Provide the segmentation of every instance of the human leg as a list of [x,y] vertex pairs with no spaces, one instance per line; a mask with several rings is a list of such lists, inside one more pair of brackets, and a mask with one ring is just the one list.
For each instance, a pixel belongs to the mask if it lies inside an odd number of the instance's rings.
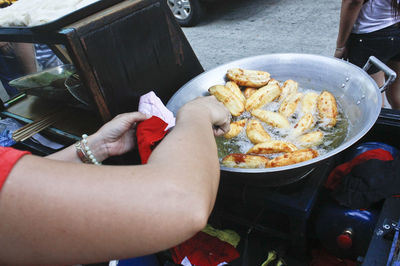
[[[19,91],[11,86],[10,87],[9,82],[26,74],[23,67],[21,61],[17,58],[20,56],[24,57],[25,53],[21,55],[16,53],[13,45],[9,44],[1,47],[0,50],[0,80],[5,89],[10,97],[16,95]],[[18,45],[18,49],[17,52],[21,50],[26,47],[31,47],[25,44],[23,45]],[[29,67],[30,70],[35,71],[35,68]]]
[[[370,75],[374,80],[378,86],[379,87],[383,86],[385,79],[385,77],[383,71],[380,71]],[[382,93],[382,107],[384,107],[384,102],[385,104],[384,97],[384,93]]]
[[[363,34],[352,34],[350,37],[348,46],[349,50],[349,61],[354,64],[360,67],[364,66],[370,56],[374,56],[394,70],[399,77],[400,66],[400,28],[397,24],[374,32]],[[386,89],[386,96],[393,109],[400,109],[400,81],[399,78]],[[371,66],[368,70],[368,74],[373,78],[379,87],[383,86],[385,79],[385,74],[375,66]],[[383,96],[382,107],[384,107],[385,99]]]
[[0,80],[7,93],[10,97],[18,93],[18,90],[17,90],[9,85],[8,82],[12,80],[14,76],[13,75],[10,71],[10,64],[6,57],[0,52]]
[[389,102],[393,109],[400,109],[400,77],[399,79],[400,73],[400,61],[396,61],[392,60],[388,62],[388,66],[397,73],[397,77],[393,83],[387,88],[386,93],[387,98]]

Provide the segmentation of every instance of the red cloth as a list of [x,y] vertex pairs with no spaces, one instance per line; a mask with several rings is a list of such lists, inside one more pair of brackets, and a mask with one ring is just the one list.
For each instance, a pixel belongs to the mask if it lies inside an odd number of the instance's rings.
[[330,254],[324,249],[316,249],[312,250],[312,261],[310,262],[310,266],[355,266],[356,262],[346,259],[341,259],[334,256]]
[[176,264],[181,264],[182,260],[186,257],[188,258],[192,265],[205,266],[215,266],[223,262],[230,262],[236,259],[240,256],[239,252],[232,245],[206,233],[201,231],[194,236],[190,239],[179,245],[171,249],[172,257]]
[[342,177],[350,173],[353,167],[368,160],[373,159],[377,159],[385,161],[392,160],[394,159],[390,152],[382,149],[373,149],[362,153],[351,160],[347,162],[337,166],[329,175],[325,183],[325,187],[329,189],[334,190],[341,182]]
[[6,147],[0,147],[0,191],[13,167],[17,162],[23,155],[30,154],[30,152],[17,150],[12,148]]
[[152,117],[139,123],[137,126],[136,136],[137,135],[138,148],[141,159],[142,164],[147,163],[149,157],[152,151],[155,147],[159,141],[163,139],[167,132],[168,131],[164,131],[168,124],[158,117],[152,115]]

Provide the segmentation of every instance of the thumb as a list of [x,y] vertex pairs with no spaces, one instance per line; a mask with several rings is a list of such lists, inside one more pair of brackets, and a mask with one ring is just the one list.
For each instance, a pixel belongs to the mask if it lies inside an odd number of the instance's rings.
[[148,115],[143,113],[137,112],[130,112],[132,113],[128,113],[122,114],[116,117],[116,119],[121,119],[126,123],[130,124],[134,124],[135,122],[139,122],[147,119],[151,117],[151,116]]

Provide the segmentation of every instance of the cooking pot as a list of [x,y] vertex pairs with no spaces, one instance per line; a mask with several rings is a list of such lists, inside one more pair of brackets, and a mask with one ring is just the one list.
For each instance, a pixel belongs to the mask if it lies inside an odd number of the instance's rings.
[[[396,77],[396,73],[376,58],[371,56],[363,69],[343,60],[335,58],[309,54],[287,54],[269,54],[245,58],[228,63],[202,73],[183,85],[171,98],[167,104],[167,108],[176,114],[177,110],[187,102],[199,96],[209,95],[208,90],[210,86],[226,83],[226,71],[231,68],[237,68],[266,71],[270,73],[272,78],[282,82],[289,79],[297,81],[302,88],[320,91],[327,90],[333,93],[349,122],[347,135],[342,143],[336,148],[311,160],[287,166],[272,168],[262,168],[252,169],[221,167],[221,178],[239,180],[243,182],[265,186],[278,186],[292,183],[301,179],[311,173],[317,165],[352,145],[369,131],[378,118],[381,108],[382,98],[381,94],[385,89]],[[376,83],[366,72],[373,64],[386,74],[387,78],[385,84],[379,88]]]

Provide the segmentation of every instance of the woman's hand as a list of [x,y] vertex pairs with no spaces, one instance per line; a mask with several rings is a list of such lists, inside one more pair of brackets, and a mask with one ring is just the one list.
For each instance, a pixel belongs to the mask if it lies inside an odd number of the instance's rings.
[[123,154],[131,150],[135,147],[136,137],[135,139],[136,126],[137,122],[145,120],[149,117],[144,114],[139,112],[132,112],[118,115],[113,119],[101,127],[96,133],[89,137],[88,143],[91,149],[95,149],[92,145],[99,145],[102,147],[101,152],[96,152],[95,156],[98,161],[102,161],[109,157]]
[[343,46],[345,47],[339,47],[335,49],[334,57],[341,59],[347,60],[348,56],[348,51],[347,46]]
[[180,115],[191,113],[191,115],[199,115],[202,117],[206,117],[211,122],[215,136],[220,136],[228,132],[230,128],[231,115],[228,109],[220,102],[213,96],[206,96],[204,97],[199,97],[185,104],[179,111],[177,116],[178,120]]

